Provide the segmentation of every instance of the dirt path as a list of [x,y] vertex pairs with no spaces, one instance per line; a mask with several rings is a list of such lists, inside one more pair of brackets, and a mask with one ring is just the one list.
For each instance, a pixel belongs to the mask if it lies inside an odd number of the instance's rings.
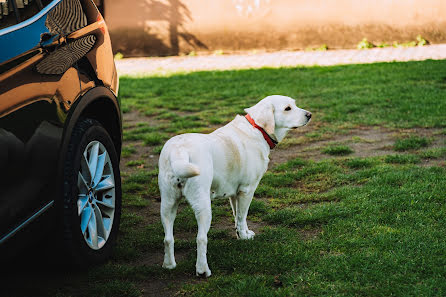
[[308,66],[317,65],[322,66],[346,64],[355,64],[398,61],[419,61],[429,59],[439,60],[446,59],[446,44],[438,44],[419,47],[397,48],[390,47],[388,48],[375,48],[364,50],[351,50],[305,51],[281,51],[269,53],[253,53],[226,55],[190,56],[177,57],[133,58],[127,58],[115,61],[119,75],[161,74],[187,71],[185,72],[208,70],[218,70],[241,69],[268,67],[279,67]]

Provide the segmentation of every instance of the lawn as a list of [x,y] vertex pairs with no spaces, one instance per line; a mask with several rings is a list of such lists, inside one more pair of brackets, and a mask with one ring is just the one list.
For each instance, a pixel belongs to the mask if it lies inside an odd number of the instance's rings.
[[[371,296],[445,296],[446,287],[446,61],[414,62],[359,65],[202,72],[145,77],[120,77],[120,95],[124,118],[124,142],[122,162],[124,203],[120,238],[112,260],[74,278],[48,287],[48,295],[67,296],[87,295],[96,296],[186,295],[203,296]],[[236,240],[229,203],[225,200],[213,200],[213,218],[208,247],[208,262],[213,275],[208,280],[195,278],[195,240],[196,224],[192,209],[183,201],[175,225],[177,269],[170,271],[161,268],[163,253],[163,232],[159,217],[159,197],[156,160],[164,142],[171,136],[186,132],[209,133],[269,94],[283,94],[297,99],[297,105],[312,112],[313,118],[309,126],[293,133],[272,152],[272,165],[260,183],[248,215],[249,223],[257,234],[253,241]]]

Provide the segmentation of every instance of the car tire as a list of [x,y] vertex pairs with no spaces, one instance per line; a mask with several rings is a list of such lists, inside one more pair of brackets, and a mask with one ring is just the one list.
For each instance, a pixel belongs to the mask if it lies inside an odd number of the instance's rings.
[[107,132],[99,122],[89,118],[85,118],[78,121],[73,130],[64,164],[63,231],[64,250],[73,264],[77,266],[93,265],[105,261],[111,254],[114,247],[119,229],[121,210],[121,182],[119,166],[119,159],[112,140]]

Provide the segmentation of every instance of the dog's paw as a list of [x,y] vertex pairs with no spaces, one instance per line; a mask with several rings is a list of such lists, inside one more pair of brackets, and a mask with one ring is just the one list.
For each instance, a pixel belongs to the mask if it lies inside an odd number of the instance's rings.
[[255,235],[255,232],[251,231],[252,230],[247,230],[247,239],[253,239]]
[[176,267],[176,263],[175,261],[172,263],[168,263],[164,262],[162,266],[163,268],[168,269],[174,269]]
[[206,265],[202,267],[196,267],[196,275],[199,277],[206,277],[206,278],[211,276],[211,271],[208,266],[209,265]]
[[253,239],[256,233],[248,229],[245,230],[237,230],[237,234],[239,239],[246,240]]

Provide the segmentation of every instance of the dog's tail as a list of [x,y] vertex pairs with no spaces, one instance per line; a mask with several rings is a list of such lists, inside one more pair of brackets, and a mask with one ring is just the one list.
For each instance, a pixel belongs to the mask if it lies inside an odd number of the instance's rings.
[[186,151],[176,149],[178,150],[172,150],[169,157],[170,164],[174,174],[178,177],[184,178],[188,178],[199,175],[200,171],[198,167],[190,162],[189,159],[189,155]]

